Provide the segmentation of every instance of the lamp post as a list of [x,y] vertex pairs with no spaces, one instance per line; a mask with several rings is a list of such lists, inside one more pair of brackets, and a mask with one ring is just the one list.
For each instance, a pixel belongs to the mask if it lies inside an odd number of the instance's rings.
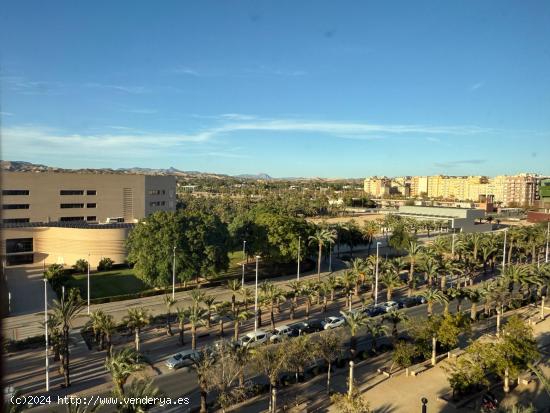
[[427,407],[428,399],[424,397],[421,399],[422,405],[422,413],[427,413]]
[[258,278],[259,262],[260,256],[255,256],[256,262],[256,266],[255,287],[255,304],[254,315],[255,313],[254,329],[255,333],[257,331],[258,323]]
[[246,240],[243,240],[243,255],[242,274],[242,280],[241,284],[244,289],[245,277],[245,270],[246,252]]
[[454,259],[455,251],[455,234],[454,229],[453,227],[452,240],[452,256]]
[[48,279],[44,278],[44,298],[45,308],[44,312],[45,338],[45,370],[46,388],[46,392],[50,391],[49,390],[49,358],[48,349],[49,345],[48,334],[48,315],[47,292],[47,280]]
[[545,263],[548,263],[549,261],[549,244],[550,226],[550,219],[547,224],[546,242],[545,257]]
[[502,268],[503,272],[505,268],[506,254],[506,250],[507,236],[507,232],[508,228],[505,228],[504,231],[504,237],[503,254]]
[[299,236],[298,241],[298,249],[297,268],[297,281],[301,280],[300,279],[300,269],[301,253],[300,248],[301,250],[301,236]]
[[89,316],[90,312],[90,294],[91,296],[90,289],[90,253],[88,253],[87,270],[87,313]]
[[173,256],[172,275],[173,280],[172,287],[172,300],[175,300],[175,268],[176,260],[175,262],[176,254],[176,245],[174,245],[173,248]]
[[375,296],[374,298],[375,302],[375,306],[377,305],[378,297],[378,288],[379,268],[379,247],[382,243],[378,242],[376,244],[376,257],[375,276]]

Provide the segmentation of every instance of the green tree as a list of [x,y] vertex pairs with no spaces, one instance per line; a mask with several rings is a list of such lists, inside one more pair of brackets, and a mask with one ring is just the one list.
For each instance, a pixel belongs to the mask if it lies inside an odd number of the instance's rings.
[[129,329],[134,331],[135,339],[135,350],[139,352],[140,348],[140,335],[142,328],[149,324],[150,320],[150,316],[148,312],[143,308],[131,308],[127,310],[127,314],[124,318],[124,322]]
[[356,311],[352,312],[340,311],[341,315],[343,316],[345,321],[345,325],[350,333],[350,350],[352,358],[356,356],[357,338],[356,334],[359,328],[367,323],[367,318],[365,313]]
[[395,344],[394,350],[392,354],[392,358],[393,364],[396,364],[402,368],[405,368],[405,373],[408,377],[409,372],[409,368],[413,363],[414,359],[417,355],[417,349],[413,344],[402,341],[400,341]]
[[329,330],[317,336],[317,340],[315,342],[315,349],[314,353],[318,355],[327,365],[327,386],[326,390],[327,394],[330,394],[330,385],[332,364],[337,360],[341,353],[342,344],[342,338],[335,330]]
[[105,257],[99,261],[97,269],[99,270],[97,271],[109,271],[113,268],[114,262],[111,258]]
[[111,375],[114,386],[114,394],[118,397],[125,397],[124,386],[131,374],[138,371],[142,370],[144,366],[140,360],[139,353],[133,349],[128,348],[124,348],[107,358],[105,365],[106,369]]
[[171,308],[176,304],[177,300],[171,296],[169,295],[165,295],[163,301],[167,312],[166,315],[166,329],[167,335],[172,336],[173,334],[171,327]]
[[327,229],[318,228],[314,235],[309,235],[309,244],[317,244],[318,248],[318,258],[317,267],[318,281],[320,281],[321,266],[322,252],[322,248],[325,243],[333,242],[336,238],[336,234],[334,232]]
[[88,261],[84,259],[78,259],[73,266],[73,269],[78,273],[83,273],[87,272],[88,266]]

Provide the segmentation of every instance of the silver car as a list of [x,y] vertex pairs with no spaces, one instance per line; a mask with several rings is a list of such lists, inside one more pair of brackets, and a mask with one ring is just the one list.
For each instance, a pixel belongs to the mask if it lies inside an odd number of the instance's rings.
[[180,368],[186,366],[190,366],[196,361],[200,358],[200,352],[196,350],[187,350],[176,354],[172,356],[166,360],[165,365],[170,369],[175,369]]

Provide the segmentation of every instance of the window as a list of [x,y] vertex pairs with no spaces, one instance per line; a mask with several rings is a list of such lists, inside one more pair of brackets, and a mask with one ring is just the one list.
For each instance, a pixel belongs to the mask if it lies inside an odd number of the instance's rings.
[[84,193],[84,191],[82,190],[60,190],[60,195],[83,195]]
[[161,194],[161,190],[149,190],[149,195],[159,195]]
[[1,221],[5,224],[16,223],[26,223],[30,222],[30,219],[28,218],[13,218],[11,219],[4,219]]
[[96,195],[97,191],[96,193],[96,190],[87,190],[86,193],[88,195]]
[[77,221],[84,221],[84,217],[82,216],[78,217],[60,217],[60,221],[64,222]]
[[6,254],[14,253],[29,252],[33,252],[33,238],[17,238],[15,239],[6,239]]
[[10,266],[12,265],[29,264],[34,262],[34,255],[35,254],[32,253],[28,254],[8,255],[6,258],[6,264]]
[[29,204],[3,204],[2,207],[2,209],[6,210],[21,209],[29,209]]
[[87,206],[85,207],[90,208],[96,208],[96,203],[87,203]]
[[163,206],[167,203],[164,201],[152,201],[154,202],[150,202],[150,206],[152,207],[156,207]]
[[65,203],[60,205],[60,208],[64,209],[71,208],[83,208],[84,206],[84,204],[82,203]]
[[29,195],[29,190],[2,190],[2,195]]
[[97,221],[96,216],[87,216],[86,220],[89,221]]

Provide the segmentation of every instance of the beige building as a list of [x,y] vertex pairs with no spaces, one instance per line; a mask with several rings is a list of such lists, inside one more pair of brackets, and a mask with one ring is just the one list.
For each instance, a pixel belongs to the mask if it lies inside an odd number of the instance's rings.
[[391,184],[391,179],[384,177],[378,177],[374,177],[366,178],[364,181],[364,192],[372,196],[377,197],[382,197],[390,194]]
[[26,172],[4,172],[2,182],[2,254],[8,266],[35,262],[56,263],[72,265],[80,258],[89,259],[91,265],[96,265],[101,258],[107,257],[122,263],[126,256],[125,241],[133,223],[157,211],[174,211],[176,207],[176,181],[174,176],[115,174]]

